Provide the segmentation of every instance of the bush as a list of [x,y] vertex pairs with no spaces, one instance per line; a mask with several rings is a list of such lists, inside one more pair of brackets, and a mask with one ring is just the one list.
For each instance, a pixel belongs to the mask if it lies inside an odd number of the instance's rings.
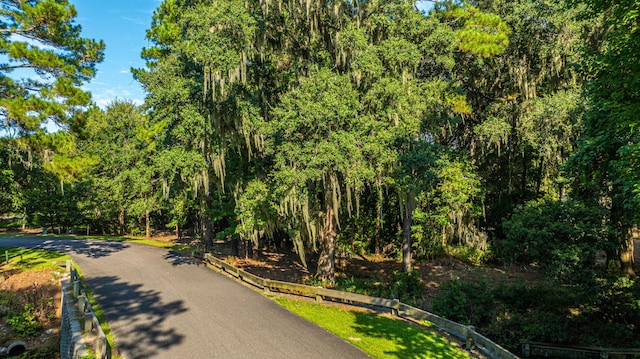
[[30,337],[37,336],[41,330],[42,326],[37,320],[37,316],[35,312],[35,308],[31,305],[28,304],[24,306],[24,310],[21,314],[12,316],[7,320],[7,324],[9,324],[14,330],[18,336],[25,337]]
[[[342,291],[378,297],[386,297],[390,296],[389,287],[383,284],[383,279],[376,280],[372,279],[354,278],[356,277],[345,278],[340,277],[336,278],[335,289]],[[307,281],[308,285],[314,285],[314,283]]]
[[398,271],[394,275],[394,281],[393,290],[399,300],[409,305],[416,306],[421,300],[424,293],[425,287],[420,278],[419,273],[415,271],[405,272]]
[[567,282],[582,282],[591,279],[595,267],[595,253],[599,250],[604,250],[610,255],[614,255],[616,247],[609,227],[603,223],[604,211],[597,203],[589,203],[573,200],[563,202],[546,197],[541,199],[528,202],[522,210],[516,210],[510,219],[503,221],[504,238],[494,243],[495,255],[506,264],[539,264],[547,277]]
[[[421,302],[425,287],[419,277],[419,273],[414,271],[407,273],[399,271],[394,273],[392,285],[385,285],[383,278],[368,279],[356,278],[336,278],[335,289],[348,292],[362,294],[376,297],[391,298],[397,298],[408,305],[417,306]],[[305,284],[312,285],[318,285],[323,283],[317,283],[313,281],[306,281]]]
[[475,283],[465,283],[457,279],[455,279],[443,284],[441,293],[433,299],[433,312],[444,317],[458,322],[463,324],[482,325],[486,325],[494,319],[495,303],[494,295],[485,282]]

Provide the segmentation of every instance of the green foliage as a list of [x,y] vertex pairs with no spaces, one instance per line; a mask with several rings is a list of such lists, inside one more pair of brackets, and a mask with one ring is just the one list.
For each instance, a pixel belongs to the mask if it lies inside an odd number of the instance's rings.
[[442,284],[441,293],[433,300],[433,312],[444,317],[458,322],[464,324],[471,324],[477,326],[486,324],[493,318],[494,308],[494,295],[486,290],[487,286],[487,282],[470,283],[455,279]]
[[393,278],[394,282],[392,287],[392,291],[399,300],[407,304],[415,306],[422,302],[425,287],[420,278],[419,272],[415,271],[405,272],[399,271],[395,273]]
[[499,15],[480,11],[476,8],[472,7],[465,7],[463,8],[455,8],[449,12],[449,16],[463,20],[463,27],[455,31],[455,35],[458,40],[460,50],[477,54],[486,58],[498,55],[504,52],[509,43],[509,38],[510,30],[507,24],[501,19]]
[[[73,116],[81,107],[89,104],[91,95],[80,89],[81,83],[92,78],[95,73],[95,65],[103,60],[104,43],[80,37],[81,27],[73,22],[76,15],[75,7],[65,0],[42,0],[23,2],[3,2],[0,12],[0,26],[3,30],[0,36],[0,50],[6,57],[8,61],[0,66],[0,105],[2,120],[0,130],[5,131],[16,137],[42,131],[39,126],[44,122],[50,120],[62,125],[73,126]],[[24,77],[11,73],[16,69],[27,69],[31,73]]]
[[580,192],[590,196],[611,198],[610,216],[620,244],[623,269],[630,275],[634,275],[632,264],[632,253],[626,250],[632,246],[628,236],[629,228],[638,222],[638,210],[640,204],[639,177],[640,163],[638,133],[638,114],[640,110],[640,94],[637,89],[640,66],[636,59],[640,56],[640,46],[636,40],[640,33],[637,1],[568,1],[571,5],[581,4],[582,16],[587,19],[602,26],[602,30],[598,33],[597,42],[593,41],[583,48],[583,70],[588,79],[586,90],[588,109],[583,120],[583,133],[569,164],[570,171],[575,175]]
[[[390,287],[385,285],[383,278],[376,278],[372,279],[353,277],[346,278],[342,277],[337,277],[334,288],[338,290],[377,297],[388,298],[394,294],[390,292]],[[308,283],[309,285],[313,285],[313,283]]]
[[[385,298],[396,298],[405,303],[414,306],[418,306],[422,304],[425,286],[420,278],[420,274],[416,271],[407,272],[397,271],[393,274],[392,284],[387,285],[384,278],[362,278],[352,277],[346,278],[342,277],[338,277],[334,286],[335,289],[343,291]],[[316,285],[322,283],[317,283],[309,282],[308,285]]]
[[256,244],[261,236],[273,237],[275,230],[275,223],[277,223],[277,209],[266,184],[258,180],[255,180],[248,184],[241,196],[236,201],[236,214],[239,225],[236,226],[235,233],[239,235],[241,239],[251,240]]
[[444,253],[449,246],[461,246],[482,252],[486,251],[486,235],[480,232],[476,226],[476,221],[480,213],[477,203],[483,194],[483,188],[473,168],[464,156],[451,152],[438,155],[433,166],[429,169],[432,173],[427,174],[423,172],[423,176],[433,176],[431,186],[425,187],[423,192],[416,197],[418,205],[414,215],[414,223],[412,229],[412,235],[417,258],[432,258]]
[[15,315],[11,316],[7,319],[7,323],[11,326],[18,336],[23,337],[33,337],[37,336],[40,332],[42,325],[37,321],[37,317],[35,313],[35,309],[31,304],[26,304],[23,309],[22,313]]
[[516,210],[509,220],[503,222],[505,240],[497,240],[495,244],[496,256],[509,264],[519,263],[540,265],[548,277],[568,281],[585,281],[592,275],[595,268],[595,253],[599,250],[603,250],[611,257],[615,252],[616,245],[606,224],[603,225],[604,211],[595,204],[573,200],[559,201],[548,198],[543,198],[539,200],[528,202],[522,210]]
[[475,325],[477,330],[515,352],[520,351],[520,341],[523,339],[540,342],[555,343],[562,345],[577,345],[586,343],[604,347],[626,347],[638,341],[637,330],[633,323],[637,323],[638,293],[638,283],[624,278],[616,281],[600,281],[596,284],[566,287],[552,283],[520,281],[516,283],[488,283],[484,281],[472,283],[468,280],[455,280],[445,283],[433,303],[433,311],[450,319]]

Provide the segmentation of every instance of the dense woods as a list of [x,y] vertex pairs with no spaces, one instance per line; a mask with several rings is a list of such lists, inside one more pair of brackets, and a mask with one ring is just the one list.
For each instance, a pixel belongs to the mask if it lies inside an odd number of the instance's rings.
[[[565,0],[518,0],[435,1],[428,12],[420,12],[413,1],[393,0],[334,2],[319,0],[164,0],[154,13],[147,34],[149,46],[141,51],[147,67],[132,70],[148,94],[143,106],[120,100],[101,110],[77,86],[93,77],[94,64],[102,59],[103,43],[81,38],[72,7],[65,1],[3,1],[0,13],[0,119],[0,212],[21,217],[26,225],[66,230],[82,228],[93,233],[151,235],[156,231],[171,231],[201,240],[208,247],[216,240],[230,241],[239,255],[255,256],[267,245],[297,252],[302,266],[310,266],[320,281],[336,281],[336,258],[376,253],[401,259],[403,271],[410,272],[414,263],[452,254],[477,264],[537,267],[552,281],[573,290],[584,320],[602,320],[618,337],[597,345],[639,346],[640,282],[635,280],[632,235],[640,203],[640,150],[638,129],[640,109],[640,1]],[[556,327],[541,327],[528,330],[529,339],[591,344],[588,334],[569,337],[554,335]],[[532,295],[529,287],[486,294],[483,300]],[[451,283],[451,300],[479,293],[477,288]],[[52,134],[40,129],[44,121],[56,121],[63,130]],[[454,319],[480,323],[490,319],[465,316],[463,307]],[[16,68],[31,68],[34,76],[22,80]],[[491,327],[497,336],[509,338],[509,329]],[[453,308],[445,297],[442,308]]]

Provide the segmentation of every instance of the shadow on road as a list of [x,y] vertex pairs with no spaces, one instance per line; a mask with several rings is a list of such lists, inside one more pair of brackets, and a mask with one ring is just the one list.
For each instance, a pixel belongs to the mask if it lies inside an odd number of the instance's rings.
[[173,251],[170,251],[162,257],[166,260],[173,266],[188,265],[194,265],[199,266],[203,263],[196,258],[184,256],[177,252]]
[[74,253],[90,257],[96,258],[108,256],[115,252],[121,251],[129,246],[128,244],[120,242],[115,242],[99,240],[71,239],[69,238],[63,238],[59,239],[46,239],[39,248],[47,250],[53,250],[65,253]]
[[49,237],[7,236],[5,237],[0,237],[0,246],[5,247],[14,247],[29,248],[62,252],[68,254],[77,254],[92,258],[96,258],[105,257],[129,247],[129,244],[121,242],[98,240],[75,239],[67,237],[57,237],[55,238]]
[[107,276],[88,279],[87,283],[100,303],[101,297],[109,301],[108,307],[103,305],[104,312],[108,322],[125,321],[135,323],[123,329],[126,334],[122,335],[122,329],[117,337],[118,349],[131,358],[152,358],[156,356],[163,350],[179,344],[184,340],[185,335],[179,333],[173,328],[168,328],[171,317],[188,311],[183,301],[163,302],[159,292],[143,290],[141,284],[132,284],[121,281],[118,277]]

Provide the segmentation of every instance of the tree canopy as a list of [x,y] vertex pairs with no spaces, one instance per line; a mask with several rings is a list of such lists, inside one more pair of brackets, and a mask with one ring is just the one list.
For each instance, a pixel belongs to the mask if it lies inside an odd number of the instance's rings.
[[2,120],[0,130],[13,136],[22,136],[38,131],[44,122],[51,121],[61,126],[73,127],[75,115],[90,103],[90,94],[79,87],[82,83],[91,79],[95,74],[95,65],[103,59],[104,42],[80,37],[81,27],[74,22],[77,10],[67,1],[53,0],[31,1],[21,1],[7,0],[0,3],[0,116]]
[[[565,0],[514,1],[498,0],[437,1],[423,14],[412,1],[394,0],[328,2],[321,0],[163,0],[155,11],[146,34],[149,46],[141,51],[146,66],[132,71],[147,93],[143,106],[119,100],[100,110],[79,86],[95,74],[95,64],[102,60],[103,42],[81,38],[73,6],[64,0],[2,1],[0,20],[0,133],[0,211],[23,218],[25,224],[65,230],[85,226],[88,232],[152,235],[154,231],[173,231],[211,248],[216,240],[231,244],[233,255],[258,256],[264,248],[297,252],[300,265],[315,271],[315,278],[330,286],[341,277],[336,261],[375,253],[399,259],[401,271],[410,272],[416,262],[452,255],[475,264],[536,266],[550,281],[580,289],[592,319],[601,314],[611,328],[625,328],[625,338],[637,337],[637,328],[610,312],[634,313],[639,281],[634,281],[633,238],[640,201],[638,132],[639,93],[638,1]],[[453,300],[475,302],[461,286],[452,283]],[[551,337],[544,326],[527,325],[535,339]],[[63,130],[49,135],[40,127],[51,120]],[[417,277],[401,272],[393,277],[409,282]]]

